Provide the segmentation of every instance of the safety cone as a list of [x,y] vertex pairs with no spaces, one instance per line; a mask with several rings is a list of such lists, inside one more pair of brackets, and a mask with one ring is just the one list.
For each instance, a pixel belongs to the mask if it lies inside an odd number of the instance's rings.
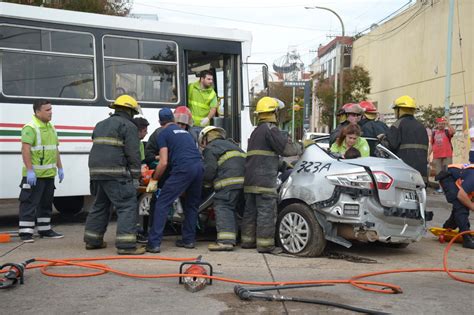
[[0,234],[0,243],[7,243],[11,241],[11,237],[10,234]]

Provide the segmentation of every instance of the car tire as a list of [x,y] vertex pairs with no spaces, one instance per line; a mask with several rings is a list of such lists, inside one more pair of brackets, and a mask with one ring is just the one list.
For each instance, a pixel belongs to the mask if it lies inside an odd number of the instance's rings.
[[314,213],[304,204],[291,204],[287,206],[279,213],[277,223],[277,239],[278,243],[283,249],[287,253],[299,256],[309,257],[320,256],[323,252],[326,246],[326,240],[322,229],[315,217]]

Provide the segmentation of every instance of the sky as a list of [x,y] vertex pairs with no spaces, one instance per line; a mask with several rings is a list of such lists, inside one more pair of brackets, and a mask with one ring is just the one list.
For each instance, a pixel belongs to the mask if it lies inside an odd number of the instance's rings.
[[233,28],[250,31],[253,38],[250,62],[265,62],[271,67],[273,63],[279,63],[288,51],[296,50],[305,66],[309,65],[316,56],[317,49],[320,44],[325,45],[337,35],[341,35],[341,24],[335,15],[329,11],[318,9],[305,10],[305,6],[320,6],[330,8],[340,16],[344,24],[346,35],[354,35],[364,30],[383,19],[409,2],[413,3],[417,0],[301,0],[240,0],[234,1],[222,0],[133,0],[132,14],[157,14],[160,21],[174,23],[180,23],[220,27]]

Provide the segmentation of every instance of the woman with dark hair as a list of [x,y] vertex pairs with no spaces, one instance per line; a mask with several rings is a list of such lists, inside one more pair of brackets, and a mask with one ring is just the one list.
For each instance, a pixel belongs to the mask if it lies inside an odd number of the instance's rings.
[[330,151],[334,153],[338,153],[344,155],[348,149],[353,148],[357,149],[360,153],[362,157],[368,157],[370,154],[370,149],[367,140],[361,137],[361,130],[359,126],[355,124],[350,124],[342,129],[335,143],[330,147]]

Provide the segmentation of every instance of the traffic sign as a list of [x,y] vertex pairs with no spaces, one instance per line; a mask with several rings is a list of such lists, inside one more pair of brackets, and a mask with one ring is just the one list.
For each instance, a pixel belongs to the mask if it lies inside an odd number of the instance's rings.
[[305,87],[306,83],[306,81],[284,81],[283,84],[286,87]]

